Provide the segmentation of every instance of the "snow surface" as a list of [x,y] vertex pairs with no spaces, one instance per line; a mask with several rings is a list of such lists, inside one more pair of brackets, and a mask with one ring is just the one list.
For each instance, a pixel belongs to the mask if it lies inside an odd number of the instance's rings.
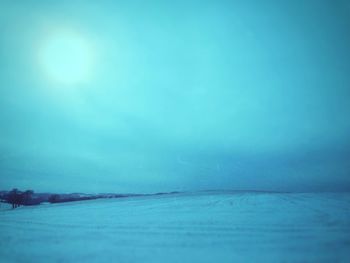
[[299,194],[238,192],[203,192],[182,194],[112,199],[104,199],[28,207],[12,210],[1,203],[0,220],[0,262],[7,262],[350,262],[350,193]]

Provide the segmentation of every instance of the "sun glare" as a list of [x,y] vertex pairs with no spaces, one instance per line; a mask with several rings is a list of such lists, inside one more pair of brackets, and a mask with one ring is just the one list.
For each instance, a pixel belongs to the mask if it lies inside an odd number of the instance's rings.
[[41,63],[45,72],[53,80],[65,84],[75,84],[87,81],[91,72],[92,60],[92,52],[87,41],[81,36],[77,34],[69,32],[61,32],[48,37],[42,46],[40,53]]

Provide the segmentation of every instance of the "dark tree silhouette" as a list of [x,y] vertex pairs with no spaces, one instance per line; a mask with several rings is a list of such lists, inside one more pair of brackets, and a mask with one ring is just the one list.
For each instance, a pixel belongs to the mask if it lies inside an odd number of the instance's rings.
[[31,204],[32,196],[34,193],[34,191],[32,190],[28,190],[22,193],[22,199],[21,201],[23,202],[20,202],[24,205],[29,205]]
[[8,195],[8,201],[12,206],[13,209],[17,207],[19,207],[22,198],[20,193],[16,187],[15,189],[11,190]]
[[56,203],[60,201],[60,196],[58,194],[54,194],[50,196],[48,200],[50,203]]

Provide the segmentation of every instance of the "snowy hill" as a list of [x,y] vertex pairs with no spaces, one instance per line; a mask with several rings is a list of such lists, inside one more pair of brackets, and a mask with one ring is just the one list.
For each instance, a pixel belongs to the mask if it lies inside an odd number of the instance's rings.
[[103,199],[27,207],[23,207],[13,210],[1,204],[0,219],[0,262],[264,262],[350,262],[350,193],[297,194],[240,192],[203,192],[201,193],[183,193],[168,195],[132,197],[117,199]]

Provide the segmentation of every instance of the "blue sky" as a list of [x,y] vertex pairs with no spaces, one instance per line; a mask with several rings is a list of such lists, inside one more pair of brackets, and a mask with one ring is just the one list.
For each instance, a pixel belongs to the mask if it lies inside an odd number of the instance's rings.
[[[244,189],[292,191],[341,191],[350,189],[350,4],[346,1],[307,1],[55,1],[0,1],[0,188],[30,188],[37,191],[136,192],[213,189]],[[59,48],[42,63],[49,42],[63,36],[76,34],[89,48],[90,68],[78,82],[70,83],[51,78],[48,73],[49,66],[64,73],[60,80],[77,74],[75,64],[65,63],[65,58],[74,56],[74,52]],[[62,58],[60,68],[53,60]]]

